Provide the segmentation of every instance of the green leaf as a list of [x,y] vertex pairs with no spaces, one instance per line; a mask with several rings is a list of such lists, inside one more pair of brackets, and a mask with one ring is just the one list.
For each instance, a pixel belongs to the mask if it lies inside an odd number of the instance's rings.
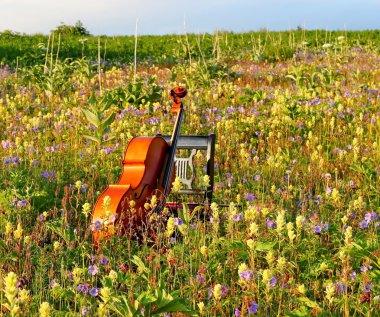
[[257,242],[255,245],[255,250],[258,251],[267,251],[271,250],[275,247],[276,243],[277,242]]
[[98,138],[94,136],[86,135],[84,135],[82,136],[93,141],[99,144],[101,143],[101,140]]
[[84,115],[89,122],[98,128],[100,126],[100,122],[98,116],[89,110],[87,109],[81,109]]
[[107,127],[109,127],[114,120],[116,115],[115,113],[111,113],[106,119],[102,121],[100,125],[100,129],[104,131]]
[[307,307],[311,308],[315,308],[315,307],[319,308],[318,304],[314,301],[313,301],[306,297],[300,297],[296,299],[298,300],[298,301],[305,304]]

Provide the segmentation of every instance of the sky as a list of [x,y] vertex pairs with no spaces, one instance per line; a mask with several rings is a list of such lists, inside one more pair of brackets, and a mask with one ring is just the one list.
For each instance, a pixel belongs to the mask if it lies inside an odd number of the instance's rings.
[[212,33],[219,30],[238,32],[254,31],[265,28],[272,31],[295,29],[300,26],[306,29],[341,30],[353,30],[380,29],[380,0],[184,0],[180,1],[170,0],[0,0],[0,31],[9,30],[30,34],[40,33],[47,34],[62,23],[73,26],[79,19],[92,35],[132,35],[136,32],[141,35],[180,34],[187,32],[192,33]]

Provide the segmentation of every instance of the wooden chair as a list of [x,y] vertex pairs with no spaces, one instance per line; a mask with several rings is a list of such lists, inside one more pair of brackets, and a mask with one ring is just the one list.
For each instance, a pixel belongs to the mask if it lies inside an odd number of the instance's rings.
[[[187,195],[198,196],[198,202],[188,204],[190,208],[203,204],[211,204],[213,194],[214,180],[214,165],[215,143],[216,135],[212,133],[208,135],[180,135],[177,142],[177,149],[175,158],[176,170],[176,177],[181,178],[182,188],[177,194],[182,195]],[[199,167],[194,166],[194,158],[198,150],[202,151],[206,151],[205,164],[203,167],[205,171],[201,176],[208,175],[209,177],[209,186],[206,188],[196,188],[194,182],[196,178]],[[167,202],[166,206],[173,208],[179,208],[182,204]],[[170,141],[170,136],[161,135],[166,141]],[[184,151],[190,154],[188,156],[182,157]]]

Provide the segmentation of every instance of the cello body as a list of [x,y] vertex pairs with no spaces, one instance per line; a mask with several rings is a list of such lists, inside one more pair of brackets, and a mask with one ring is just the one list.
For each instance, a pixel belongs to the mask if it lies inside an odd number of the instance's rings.
[[183,117],[182,103],[180,98],[185,96],[187,92],[185,88],[181,87],[176,87],[171,92],[171,98],[173,102],[172,112],[177,114],[177,118],[173,132],[172,140],[168,143],[160,136],[142,136],[133,138],[127,146],[122,163],[122,172],[116,184],[108,185],[98,199],[94,207],[92,214],[92,234],[95,245],[99,245],[100,240],[115,234],[123,234],[132,237],[136,230],[141,230],[146,220],[146,212],[144,205],[151,196],[155,194],[158,196],[159,206],[163,206],[167,195],[169,194],[177,139]]

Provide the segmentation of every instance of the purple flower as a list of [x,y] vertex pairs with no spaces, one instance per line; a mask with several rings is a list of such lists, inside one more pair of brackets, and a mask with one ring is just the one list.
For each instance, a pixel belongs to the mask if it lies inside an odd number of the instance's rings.
[[109,261],[108,260],[105,256],[103,256],[100,261],[100,263],[104,265],[108,264]]
[[256,314],[258,311],[258,306],[259,308],[258,304],[253,301],[250,304],[249,308],[248,306],[248,312],[252,314]]
[[86,316],[91,313],[91,310],[86,306],[84,306],[81,311],[81,315],[84,316]]
[[345,292],[347,290],[347,286],[345,284],[338,282],[336,284],[336,291],[339,293]]
[[98,220],[97,220],[93,223],[92,223],[90,227],[92,231],[97,231],[101,229],[102,225],[100,221]]
[[357,274],[354,270],[351,274],[351,279],[352,281],[355,280]]
[[223,296],[224,297],[228,295],[229,290],[227,286],[221,286],[222,297]]
[[240,311],[237,307],[234,312],[235,316],[238,317],[240,316]]
[[89,294],[94,297],[98,296],[99,292],[99,288],[94,287],[90,290]]
[[244,271],[243,271],[238,275],[242,278],[246,280],[251,280],[253,275],[253,271],[251,270],[246,270]]
[[244,215],[241,213],[237,213],[239,214],[234,214],[233,216],[233,220],[237,222],[243,219]]
[[375,212],[372,212],[365,214],[365,219],[367,222],[368,223],[377,219],[377,214]]
[[314,234],[318,234],[317,235],[321,233],[322,229],[321,226],[317,225],[318,226],[315,226],[313,230]]
[[269,281],[270,285],[272,288],[275,287],[277,281],[276,277],[272,277]]
[[174,224],[175,226],[179,226],[183,224],[183,220],[180,218],[174,218]]
[[203,284],[205,282],[205,278],[201,275],[202,274],[198,272],[196,276],[196,280],[201,284]]
[[85,284],[79,284],[77,287],[77,291],[80,292],[84,293],[84,294],[88,292],[89,289],[87,285]]
[[360,222],[359,225],[360,229],[363,229],[368,228],[368,222],[365,220],[364,220]]
[[25,200],[20,200],[17,202],[17,206],[20,207],[25,207],[27,203],[27,201]]
[[256,198],[254,194],[251,193],[247,193],[246,192],[245,197],[248,202],[252,202]]
[[267,219],[266,224],[267,228],[276,228],[277,226],[276,222],[269,219]]
[[88,267],[88,274],[93,275],[95,275],[99,273],[99,269],[98,268],[96,265],[92,265]]
[[322,228],[324,231],[328,231],[329,227],[328,223],[327,223],[325,224],[324,224]]
[[370,292],[371,291],[371,287],[370,284],[367,283],[365,286],[364,291],[366,293]]

